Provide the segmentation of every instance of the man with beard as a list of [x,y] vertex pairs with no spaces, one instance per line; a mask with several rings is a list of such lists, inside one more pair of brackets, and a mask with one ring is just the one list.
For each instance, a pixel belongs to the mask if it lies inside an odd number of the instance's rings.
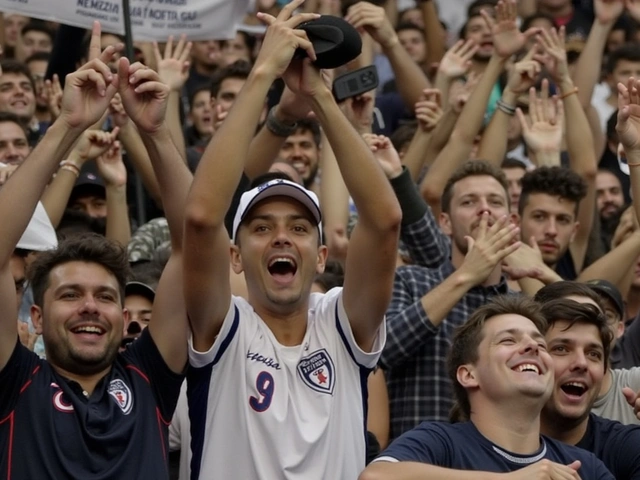
[[319,193],[319,186],[316,180],[319,165],[319,161],[321,146],[321,135],[320,126],[316,120],[312,119],[304,119],[297,121],[295,132],[287,137],[280,150],[278,158],[292,165],[302,177],[304,183],[304,187],[313,191],[317,194]]
[[[0,190],[0,217],[4,222],[0,246],[0,385],[0,470],[4,478],[167,478],[167,428],[177,401],[187,358],[187,323],[181,285],[181,222],[189,176],[164,121],[169,88],[158,81],[157,73],[138,64],[131,66],[122,58],[116,77],[107,65],[115,50],[110,47],[100,54],[100,26],[96,21],[92,33],[90,61],[66,78],[61,114],[28,158]],[[43,334],[48,360],[42,360],[17,342],[15,287],[9,266],[10,258],[44,188],[82,132],[102,118],[117,90],[128,114],[136,124],[154,166],[163,194],[174,241],[173,254],[159,284],[154,320],[138,341],[119,356],[118,351],[128,313],[123,307],[124,287],[129,269],[125,248],[96,235],[69,238],[52,251],[42,253],[30,268],[29,277],[35,295],[31,315],[37,332]]]
[[527,243],[533,240],[540,250],[544,263],[553,269],[565,280],[575,280],[582,269],[587,248],[589,233],[588,229],[582,228],[578,220],[580,204],[587,194],[586,184],[578,174],[568,168],[560,167],[540,167],[522,176],[522,188],[519,206],[521,237]]
[[387,344],[381,357],[381,366],[386,369],[391,407],[391,437],[394,438],[426,420],[447,421],[452,404],[452,385],[447,373],[446,358],[454,328],[464,323],[472,312],[494,296],[508,292],[507,282],[501,271],[501,263],[511,253],[519,249],[518,229],[511,221],[508,188],[505,175],[499,168],[481,160],[464,163],[451,177],[445,186],[441,202],[440,227],[451,240],[451,256],[440,267],[431,269],[416,265],[397,268],[392,302],[387,312]]
[[565,298],[546,300],[541,310],[549,325],[545,336],[555,372],[555,381],[552,395],[541,413],[541,433],[563,442],[580,447],[593,453],[602,461],[618,480],[640,479],[640,427],[621,423],[600,417],[590,412],[599,395],[608,365],[609,354],[613,335],[606,318],[592,298],[573,295]]
[[608,251],[611,249],[611,241],[625,207],[624,196],[621,183],[617,176],[608,169],[599,168],[596,178],[596,196],[597,208],[600,217],[601,237]]

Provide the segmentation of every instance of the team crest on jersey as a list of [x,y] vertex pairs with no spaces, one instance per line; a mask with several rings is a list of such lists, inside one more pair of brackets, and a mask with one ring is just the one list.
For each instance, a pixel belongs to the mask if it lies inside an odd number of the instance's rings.
[[335,383],[335,369],[331,358],[325,348],[314,352],[308,356],[301,359],[297,367],[298,373],[305,384],[312,389],[318,392],[332,395]]
[[108,392],[114,399],[125,415],[127,415],[131,412],[133,405],[133,397],[131,391],[124,381],[120,379],[116,379],[111,381],[108,388]]

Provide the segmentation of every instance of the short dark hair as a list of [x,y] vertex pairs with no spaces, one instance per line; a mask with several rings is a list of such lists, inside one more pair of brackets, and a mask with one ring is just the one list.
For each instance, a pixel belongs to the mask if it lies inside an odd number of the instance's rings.
[[35,92],[35,83],[28,68],[25,63],[20,62],[15,60],[8,59],[0,61],[0,67],[3,75],[8,74],[20,75],[24,75],[29,81],[34,92]]
[[471,20],[478,17],[483,18],[479,12],[468,16],[468,17],[463,25],[460,29],[458,37],[463,40],[466,40],[468,26]]
[[525,18],[524,19],[519,29],[523,32],[527,31],[536,20],[546,20],[550,22],[554,28],[557,28],[557,24],[555,20],[551,15],[541,12],[537,12]]
[[396,33],[398,33],[402,31],[410,30],[417,31],[422,35],[423,39],[425,38],[425,33],[424,29],[413,23],[409,22],[401,22],[396,28]]
[[468,5],[467,10],[467,17],[470,18],[470,17],[480,15],[481,10],[485,7],[494,7],[498,4],[498,0],[476,0]]
[[0,124],[5,123],[13,123],[20,127],[24,134],[27,140],[29,135],[27,128],[25,124],[15,113],[6,111],[0,111]]
[[522,169],[526,171],[527,169],[525,163],[515,158],[511,157],[505,157],[501,165],[501,169],[518,168]]
[[49,62],[52,55],[48,52],[41,51],[37,51],[28,57],[24,62],[24,64],[28,66],[30,62],[37,61],[42,61]]
[[542,313],[546,320],[550,329],[557,321],[567,321],[568,325],[563,331],[568,330],[577,324],[586,324],[593,325],[598,329],[599,335],[603,345],[604,355],[604,365],[605,371],[608,367],[608,361],[613,339],[613,334],[607,323],[607,319],[604,313],[595,306],[591,304],[581,303],[565,298],[559,298],[544,303],[541,308]]
[[613,142],[618,143],[618,136],[616,128],[617,125],[618,109],[616,109],[607,120],[606,129],[606,134],[607,140]]
[[[236,33],[241,35],[246,46],[249,52],[250,59],[253,61],[254,59],[254,50],[257,43],[257,38],[249,33],[238,29]],[[221,46],[223,46],[230,41],[228,40],[221,40]]]
[[618,63],[623,60],[634,62],[640,62],[640,50],[636,43],[630,43],[621,46],[609,53],[607,60],[606,69],[607,73],[613,73]]
[[32,20],[23,27],[20,33],[21,36],[23,36],[27,33],[34,31],[43,33],[49,36],[52,44],[54,40],[54,33],[44,22],[36,20]]
[[343,286],[344,280],[344,271],[340,263],[336,261],[328,261],[325,266],[325,269],[323,273],[316,275],[314,282],[319,284],[326,292],[333,288]]
[[249,62],[242,60],[237,60],[237,61],[216,71],[213,76],[210,88],[212,97],[216,97],[220,90],[223,81],[230,78],[246,80],[248,78],[252,68]]
[[305,118],[297,121],[296,133],[303,133],[308,131],[312,134],[314,142],[317,148],[320,148],[321,144],[321,138],[322,138],[320,125],[318,121],[314,119],[310,118]]
[[188,98],[189,106],[189,110],[193,109],[194,102],[196,97],[200,92],[204,91],[211,92],[211,87],[210,83],[206,82],[208,83],[202,83],[196,86],[190,93]]
[[457,380],[457,371],[460,366],[477,362],[479,354],[478,348],[484,337],[483,329],[487,321],[497,316],[509,314],[520,315],[532,321],[542,334],[546,333],[547,323],[538,303],[527,297],[518,294],[497,296],[490,301],[473,312],[466,322],[455,330],[447,360],[448,374],[453,386],[455,405],[451,413],[452,420],[469,419],[471,408],[467,391]]
[[602,312],[605,311],[604,306],[598,294],[589,286],[587,284],[575,281],[560,281],[546,285],[535,293],[534,300],[541,304],[544,304],[554,300],[566,298],[570,296],[580,296],[588,298],[592,300],[598,305]]
[[109,240],[99,234],[87,233],[79,235],[75,235],[61,241],[56,249],[40,253],[34,263],[29,267],[28,274],[29,281],[32,286],[35,304],[42,307],[45,293],[49,285],[51,271],[56,267],[65,263],[77,261],[97,264],[102,266],[116,278],[118,284],[121,305],[124,301],[124,289],[130,274],[126,248],[114,241]]
[[444,213],[449,213],[451,205],[450,206],[453,195],[453,187],[460,181],[468,177],[475,176],[490,176],[497,180],[504,189],[508,203],[509,202],[508,187],[508,183],[504,172],[499,168],[483,160],[472,160],[464,163],[452,174],[445,185],[441,198],[441,208]]
[[571,169],[557,166],[549,167],[543,166],[536,169],[525,174],[522,179],[522,190],[518,207],[518,212],[521,216],[529,200],[529,196],[533,194],[546,194],[552,196],[557,196],[561,198],[575,203],[575,213],[577,214],[580,201],[586,196],[587,188],[585,181],[575,172]]

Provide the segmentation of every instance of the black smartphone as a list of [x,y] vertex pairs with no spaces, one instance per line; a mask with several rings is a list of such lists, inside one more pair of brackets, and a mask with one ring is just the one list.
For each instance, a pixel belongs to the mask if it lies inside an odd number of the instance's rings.
[[379,83],[377,68],[373,65],[371,65],[342,75],[334,80],[332,89],[334,97],[338,103],[347,99],[361,94],[376,88]]

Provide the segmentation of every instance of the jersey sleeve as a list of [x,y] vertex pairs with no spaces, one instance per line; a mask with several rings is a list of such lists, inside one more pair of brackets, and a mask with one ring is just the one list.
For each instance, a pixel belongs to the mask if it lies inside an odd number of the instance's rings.
[[201,368],[211,364],[217,363],[235,337],[239,326],[239,311],[233,296],[228,311],[223,322],[219,333],[210,349],[205,352],[196,351],[193,345],[193,336],[191,332],[189,335],[189,361],[190,365],[196,368]]
[[146,377],[151,387],[162,416],[168,423],[171,419],[176,407],[181,386],[185,378],[185,374],[178,374],[172,371],[167,365],[159,351],[148,329],[145,329],[137,340],[128,346],[123,355],[124,359],[135,367],[139,368]]
[[383,461],[390,462],[416,462],[429,464],[444,467],[451,467],[452,449],[452,440],[450,436],[446,434],[444,430],[436,424],[426,422],[413,429],[405,433],[392,442],[373,462]]
[[341,339],[354,362],[360,366],[369,369],[375,367],[383,350],[386,340],[386,324],[384,319],[381,323],[377,335],[370,353],[366,352],[360,348],[355,340],[347,314],[344,308],[343,299],[343,291],[341,287],[333,289],[326,293],[322,301],[324,304],[322,308],[329,308],[333,310],[336,321],[336,325]]
[[12,354],[4,368],[0,372],[0,423],[15,408],[21,392],[24,386],[27,385],[40,362],[39,357],[22,345],[16,336],[16,345]]

